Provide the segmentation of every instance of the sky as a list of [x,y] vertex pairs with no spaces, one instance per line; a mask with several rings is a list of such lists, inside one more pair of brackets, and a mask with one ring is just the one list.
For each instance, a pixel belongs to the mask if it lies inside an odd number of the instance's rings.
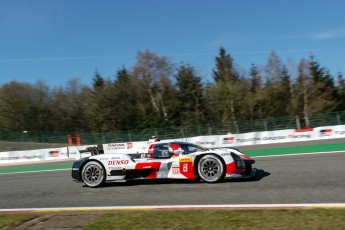
[[264,67],[271,52],[275,52],[284,64],[293,72],[301,59],[308,59],[311,55],[334,76],[339,72],[345,73],[345,1],[339,0],[133,0],[0,0],[0,86],[13,81],[33,84],[41,80],[51,87],[65,86],[71,79],[77,79],[83,84],[91,85],[96,70],[105,78],[114,79],[117,71],[123,67],[130,69],[135,65],[137,52],[149,51],[159,56],[168,57],[170,61],[178,65],[182,63],[193,66],[205,81],[212,79],[212,70],[215,66],[215,59],[221,46],[232,57],[238,68],[248,72],[252,64]]

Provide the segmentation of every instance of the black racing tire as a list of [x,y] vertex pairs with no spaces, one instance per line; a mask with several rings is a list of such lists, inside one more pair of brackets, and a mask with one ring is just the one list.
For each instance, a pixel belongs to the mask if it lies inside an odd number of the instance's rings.
[[81,175],[82,179],[85,184],[86,185],[90,187],[99,187],[103,185],[105,181],[105,170],[103,166],[99,162],[95,161],[90,161],[84,165],[82,170]]
[[197,164],[198,176],[204,181],[208,183],[214,183],[222,181],[224,179],[226,168],[225,170],[225,165],[221,159],[217,156],[212,154],[208,154],[200,158],[200,159]]

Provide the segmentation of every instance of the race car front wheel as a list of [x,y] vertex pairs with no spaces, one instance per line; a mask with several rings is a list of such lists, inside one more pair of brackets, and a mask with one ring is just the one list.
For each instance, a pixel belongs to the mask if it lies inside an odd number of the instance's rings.
[[211,183],[213,183],[221,181],[224,177],[225,172],[225,168],[223,163],[219,157],[214,155],[204,155],[199,161],[197,165],[198,173],[199,177],[206,182]]
[[82,170],[82,176],[81,174],[84,183],[88,186],[91,187],[98,187],[104,184],[105,178],[105,172],[103,167],[99,162],[93,161],[89,161],[91,162],[86,163]]

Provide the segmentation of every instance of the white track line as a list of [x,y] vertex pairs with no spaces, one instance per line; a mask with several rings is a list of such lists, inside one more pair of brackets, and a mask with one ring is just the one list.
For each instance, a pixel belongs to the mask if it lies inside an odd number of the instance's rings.
[[49,170],[44,170],[30,171],[16,172],[0,173],[0,175],[4,175],[15,174],[19,174],[32,173],[47,172],[59,171],[72,170],[70,169],[53,169]]
[[311,155],[322,154],[339,153],[345,153],[345,149],[344,151],[335,151],[319,152],[315,152],[299,153],[290,153],[292,154],[286,153],[273,155],[257,156],[252,156],[252,158],[257,158],[278,157],[294,156],[303,155]]
[[188,210],[193,209],[311,209],[315,208],[332,209],[338,208],[345,209],[345,203],[314,203],[310,204],[254,204],[218,205],[173,205],[151,206],[120,206],[98,207],[80,207],[58,208],[30,208],[8,209],[0,209],[0,213],[13,212],[52,212],[75,211],[109,211],[132,210],[179,210],[184,209]]

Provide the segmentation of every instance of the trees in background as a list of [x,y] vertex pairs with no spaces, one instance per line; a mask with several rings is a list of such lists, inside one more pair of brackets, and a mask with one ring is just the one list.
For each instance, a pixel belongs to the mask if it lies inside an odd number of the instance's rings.
[[72,79],[62,87],[51,89],[41,80],[34,84],[23,83],[14,81],[4,84],[0,87],[0,130],[54,130],[74,132],[98,132],[119,131],[176,126],[231,122],[275,117],[299,115],[307,120],[309,114],[345,110],[345,81],[342,73],[338,73],[336,78],[312,56],[307,59],[301,59],[296,70],[297,76],[292,75],[293,70],[287,68],[274,51],[270,52],[266,66],[251,65],[247,75],[237,68],[233,59],[222,46],[215,58],[215,66],[212,73],[212,82],[207,82],[198,72],[196,68],[187,64],[182,64],[178,66],[170,61],[168,57],[159,56],[149,51],[137,52],[137,61],[132,68],[120,67],[112,79],[104,77],[96,70],[91,86],[82,85],[78,79]]
[[35,100],[39,100],[39,98],[35,98],[35,96],[39,95],[39,90],[35,90],[34,86],[26,83],[10,82],[2,86],[0,90],[0,112],[1,120],[0,124],[2,129],[7,130],[26,130],[34,127],[31,123],[38,124],[41,118],[35,119],[34,123],[31,119],[36,116],[38,111],[34,109],[36,106],[34,102]]
[[197,75],[196,70],[192,67],[188,65],[182,65],[177,69],[176,80],[176,94],[175,99],[177,103],[175,109],[175,124],[180,126],[187,125],[197,125],[206,123],[207,116],[207,112],[205,96],[204,88],[201,77]]
[[218,55],[215,60],[215,67],[213,71],[213,78],[215,83],[208,87],[208,96],[209,104],[212,109],[215,120],[218,120],[220,122],[233,122],[239,119],[243,119],[241,112],[241,106],[244,105],[240,102],[245,98],[246,93],[244,81],[240,77],[237,70],[235,69],[233,60],[230,55],[226,53],[225,49],[221,47]]
[[147,119],[143,119],[144,126],[152,128],[157,127],[164,127],[165,125],[170,123],[170,119],[172,115],[171,106],[171,99],[170,94],[173,89],[172,81],[175,65],[166,57],[160,57],[157,55],[148,51],[137,53],[137,63],[134,65],[132,73],[136,89],[141,99],[139,105],[141,110],[140,111]]
[[54,90],[53,90],[50,110],[52,111],[52,117],[48,119],[53,122],[53,130],[70,131],[81,132],[85,131],[90,130],[90,119],[93,115],[90,110],[90,91],[89,87],[82,85],[78,79],[72,79],[68,82],[67,82],[65,87],[60,87]]
[[248,120],[259,119],[263,118],[266,114],[265,109],[265,96],[263,86],[263,80],[260,72],[260,68],[256,65],[252,64],[250,69],[248,82],[249,86],[248,95],[247,93],[245,103],[247,108],[246,112],[248,115]]
[[5,130],[58,130],[65,131],[72,130],[79,131],[90,130],[89,121],[91,115],[88,110],[90,102],[90,89],[80,84],[78,80],[73,79],[67,83],[65,88],[59,88],[52,90],[43,82],[39,80],[34,86],[27,83],[11,82],[3,85],[0,89],[0,129]]

